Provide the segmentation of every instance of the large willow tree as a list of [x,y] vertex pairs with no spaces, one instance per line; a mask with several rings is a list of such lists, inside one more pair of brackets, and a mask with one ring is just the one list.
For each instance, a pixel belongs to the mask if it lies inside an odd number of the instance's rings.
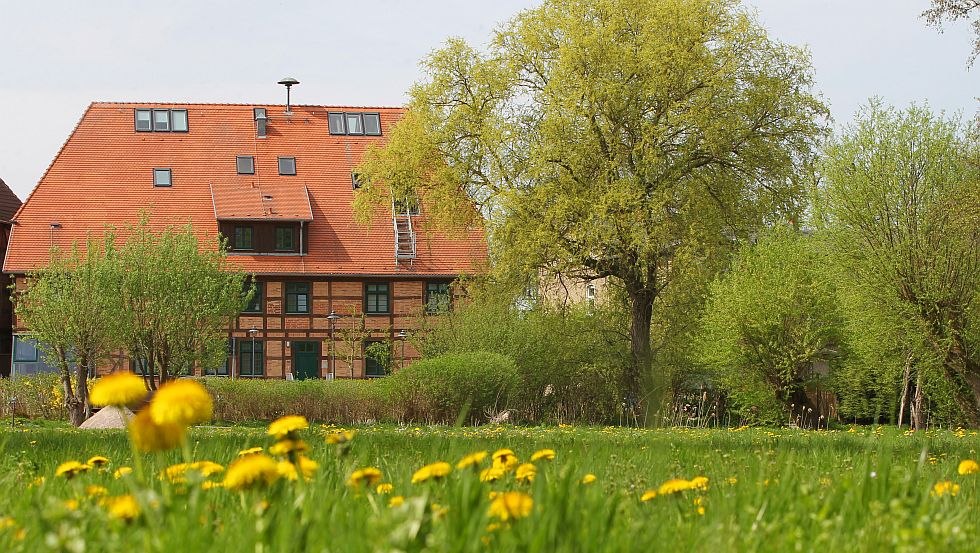
[[629,301],[632,360],[624,380],[632,401],[644,404],[648,415],[656,412],[667,384],[663,374],[651,374],[651,318],[659,297],[676,278],[771,219],[787,217],[797,210],[801,190],[793,175],[808,160],[825,108],[810,92],[812,77],[807,53],[771,40],[750,13],[733,0],[547,0],[539,7],[522,13],[495,32],[486,51],[453,39],[424,62],[427,78],[412,89],[408,114],[390,135],[386,148],[369,152],[359,170],[367,183],[356,201],[363,215],[391,197],[421,196],[433,218],[447,224],[489,224],[492,253],[499,274],[532,280],[558,273],[586,279],[610,277],[621,280]]

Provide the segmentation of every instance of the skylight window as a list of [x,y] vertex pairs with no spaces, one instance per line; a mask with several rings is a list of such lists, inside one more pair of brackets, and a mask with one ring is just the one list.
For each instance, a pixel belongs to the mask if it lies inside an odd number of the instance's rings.
[[171,169],[167,168],[165,169],[158,168],[153,170],[153,183],[155,187],[172,187],[172,174]]
[[347,130],[348,134],[355,135],[359,135],[364,134],[363,131],[362,114],[358,113],[346,113]]
[[381,136],[380,114],[376,113],[363,113],[364,134],[374,136]]
[[356,135],[381,136],[380,113],[344,112],[330,112],[328,115],[328,121],[329,133],[332,135]]
[[296,175],[296,162],[295,157],[278,157],[279,174],[289,176]]
[[138,132],[188,132],[188,113],[186,109],[159,109],[139,108],[134,110],[135,114],[135,130]]
[[237,156],[236,160],[237,172],[239,174],[247,175],[251,175],[255,173],[254,166],[254,156]]
[[146,132],[148,131],[152,131],[151,114],[151,110],[136,110],[135,115],[135,125],[136,131]]
[[187,114],[187,110],[170,110],[171,118],[171,130],[174,132],[187,132],[188,128]]

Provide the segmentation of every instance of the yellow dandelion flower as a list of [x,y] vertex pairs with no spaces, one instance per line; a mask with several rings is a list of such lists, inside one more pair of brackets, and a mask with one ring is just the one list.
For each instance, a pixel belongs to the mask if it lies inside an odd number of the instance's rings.
[[412,475],[412,484],[424,482],[431,479],[439,479],[448,475],[451,471],[451,465],[446,462],[437,462],[425,466],[419,469]]
[[0,530],[2,530],[16,526],[16,520],[9,516],[0,517]]
[[542,449],[533,453],[531,457],[531,461],[534,462],[541,460],[546,460],[550,461],[555,459],[556,453],[553,449]]
[[347,484],[351,487],[358,487],[362,485],[369,487],[373,486],[382,479],[382,472],[378,469],[374,467],[364,467],[353,472],[349,478]]
[[399,495],[391,497],[388,502],[388,507],[397,507],[403,504],[405,500],[403,496]]
[[151,416],[150,409],[144,409],[131,419],[129,423],[129,435],[138,451],[147,452],[164,451],[178,447],[184,436],[185,428],[175,424],[157,424]]
[[326,434],[325,439],[326,442],[331,445],[339,445],[352,441],[357,432],[349,430],[339,429],[337,430],[333,430]]
[[594,483],[597,479],[597,477],[593,474],[589,473],[589,474],[584,475],[581,480],[581,484],[586,485]]
[[90,497],[103,496],[107,495],[109,491],[105,487],[97,485],[88,485],[85,490],[86,495]]
[[187,379],[179,379],[169,381],[159,388],[152,400],[148,410],[154,422],[159,425],[171,424],[181,426],[188,426],[208,421],[212,416],[213,404],[211,396],[201,384],[193,380]]
[[29,486],[30,487],[38,487],[44,484],[46,480],[47,479],[43,476],[38,476],[33,480]]
[[122,496],[110,497],[103,499],[103,505],[105,506],[110,517],[126,521],[130,521],[138,517],[140,513],[140,508],[134,496],[130,495],[124,495]]
[[706,490],[708,486],[709,478],[702,476],[698,476],[689,481],[691,489],[702,490]]
[[233,491],[237,491],[259,486],[270,485],[280,477],[276,461],[264,454],[256,454],[238,458],[228,468],[223,481],[223,486]]
[[302,440],[296,440],[286,439],[278,442],[269,448],[269,453],[278,456],[286,456],[295,453],[302,453],[308,450],[307,444]]
[[209,490],[223,487],[223,482],[217,482],[208,480],[201,483],[201,489],[205,490]]
[[534,464],[530,463],[525,463],[517,467],[515,474],[515,480],[524,483],[531,483],[535,479],[537,470]]
[[506,492],[499,495],[492,501],[488,511],[489,516],[497,518],[502,521],[506,521],[512,519],[524,518],[530,515],[533,507],[533,499],[527,494],[520,492]]
[[310,480],[320,466],[317,462],[304,456],[300,455],[297,460],[299,466],[297,471],[296,465],[289,461],[281,461],[276,465],[281,476],[289,480],[294,481],[298,479],[299,473],[302,473],[305,480]]
[[980,464],[977,463],[977,461],[970,459],[965,459],[960,462],[958,466],[958,475],[964,475],[975,474],[980,473]]
[[88,465],[72,460],[74,461],[68,461],[61,464],[56,468],[55,476],[63,476],[70,479],[77,475],[90,469]]
[[89,458],[86,464],[94,468],[100,468],[105,466],[109,464],[109,459],[103,456],[94,456]]
[[492,454],[492,460],[494,465],[503,466],[509,470],[518,464],[517,457],[511,449],[503,448],[504,449],[499,449]]
[[930,494],[936,497],[942,497],[945,495],[956,496],[960,490],[960,485],[949,481],[943,481],[935,484]]
[[695,506],[697,514],[702,516],[706,513],[704,501],[703,497],[698,497],[693,500],[693,505]]
[[62,505],[68,510],[73,511],[77,511],[80,505],[79,501],[76,499],[67,499],[62,502]]
[[643,493],[640,499],[643,502],[647,502],[657,497],[658,493],[656,490],[648,490]]
[[375,488],[375,492],[380,495],[388,494],[392,492],[394,488],[393,484],[389,483],[381,483]]
[[482,470],[480,474],[480,480],[483,482],[492,482],[497,480],[504,476],[507,472],[501,467],[494,466],[489,468]]
[[89,397],[91,405],[100,406],[122,406],[133,405],[144,399],[148,393],[142,378],[130,372],[117,372],[95,380]]
[[309,424],[307,420],[304,416],[294,415],[287,415],[274,421],[269,425],[267,433],[268,435],[280,440],[297,432],[308,428]]
[[133,470],[132,467],[127,466],[123,466],[118,468],[113,475],[115,479],[119,479],[127,475],[132,473]]
[[457,463],[456,468],[461,470],[470,467],[478,467],[488,455],[488,451],[478,451],[465,456]]
[[238,452],[238,456],[250,455],[263,452],[263,447],[253,447],[251,448],[245,449]]
[[728,478],[727,479],[726,481],[728,485],[733,485],[737,484],[738,480],[737,477],[733,476]]
[[690,481],[682,479],[671,479],[661,484],[657,491],[658,495],[667,495],[688,490],[692,488],[692,485]]
[[298,473],[296,468],[291,462],[284,460],[277,462],[277,471],[280,476],[288,480],[295,481],[298,479]]

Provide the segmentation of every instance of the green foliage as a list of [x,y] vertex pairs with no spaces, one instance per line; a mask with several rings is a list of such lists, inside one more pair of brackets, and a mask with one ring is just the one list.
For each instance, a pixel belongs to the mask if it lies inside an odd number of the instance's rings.
[[11,400],[13,400],[13,414],[18,417],[33,419],[60,420],[68,420],[68,414],[64,400],[61,376],[56,373],[39,373],[39,374],[19,376],[15,378],[0,379],[0,408],[7,417],[6,421],[0,419],[0,426],[9,423]]
[[290,381],[269,379],[227,378],[207,378],[202,381],[215,400],[214,415],[216,420],[227,422],[269,421],[288,414],[299,414],[314,422],[340,424],[350,424],[371,421],[391,420],[391,408],[385,393],[374,380],[312,380]]
[[386,375],[391,373],[394,363],[394,356],[393,345],[390,340],[379,342],[375,342],[369,345],[365,350],[364,355],[378,364]]
[[464,353],[442,355],[420,360],[386,378],[382,383],[389,391],[392,402],[400,412],[395,415],[400,419],[433,422],[484,422],[507,406],[510,396],[519,384],[517,367],[512,359],[496,353],[475,351]]
[[657,410],[668,378],[661,372],[651,373],[650,327],[656,298],[684,274],[699,272],[703,262],[764,223],[797,212],[803,190],[795,175],[808,161],[826,109],[810,92],[812,76],[807,53],[771,40],[755,19],[734,0],[550,0],[517,16],[494,33],[486,52],[453,39],[424,62],[428,78],[413,88],[407,117],[391,131],[386,148],[369,150],[359,171],[366,183],[355,202],[362,217],[411,192],[419,195],[434,218],[459,225],[479,222],[473,203],[490,223],[492,253],[500,277],[523,282],[556,274],[586,278],[614,276],[621,280],[631,306],[631,356],[625,377],[629,395]]
[[[816,220],[831,236],[835,256],[840,262],[851,286],[857,289],[881,318],[877,335],[893,353],[890,374],[895,374],[894,364],[910,361],[925,382],[936,381],[935,375],[941,375],[963,420],[980,425],[980,320],[977,316],[980,297],[980,241],[976,240],[980,221],[980,146],[958,120],[937,116],[918,106],[900,112],[874,102],[859,115],[856,123],[829,145],[820,170],[824,180],[816,191]],[[868,340],[868,333],[858,333],[858,339]]]

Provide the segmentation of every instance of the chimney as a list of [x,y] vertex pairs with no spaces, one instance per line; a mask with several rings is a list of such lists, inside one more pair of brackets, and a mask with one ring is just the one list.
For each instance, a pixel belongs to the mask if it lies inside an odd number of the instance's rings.
[[294,78],[290,77],[286,77],[277,82],[278,84],[286,86],[287,94],[286,106],[285,115],[292,115],[291,107],[290,96],[291,86],[295,85],[300,84],[299,81]]

